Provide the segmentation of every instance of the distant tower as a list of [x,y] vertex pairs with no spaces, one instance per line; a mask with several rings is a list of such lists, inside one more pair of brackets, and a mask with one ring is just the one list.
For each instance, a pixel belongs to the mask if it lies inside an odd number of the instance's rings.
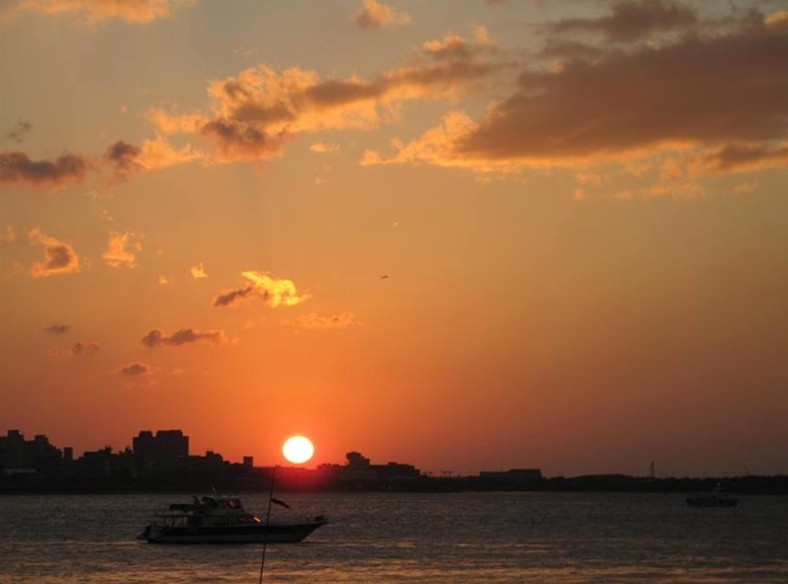
[[655,478],[655,463],[653,460],[650,464],[650,478],[653,479]]

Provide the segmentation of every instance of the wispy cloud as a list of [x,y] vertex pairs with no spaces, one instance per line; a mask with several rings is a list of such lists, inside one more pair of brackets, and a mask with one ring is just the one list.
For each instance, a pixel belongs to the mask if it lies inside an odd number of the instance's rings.
[[93,356],[100,348],[98,344],[94,342],[76,342],[73,346],[66,348],[55,348],[51,350],[50,354],[56,357],[60,357],[64,356],[68,357],[85,356]]
[[54,324],[49,326],[45,327],[44,331],[51,335],[61,335],[67,333],[72,329],[71,325],[61,324]]
[[32,130],[32,124],[28,121],[18,120],[11,132],[8,133],[6,137],[11,140],[17,143],[21,143],[24,139],[26,135]]
[[11,225],[7,225],[4,233],[0,233],[0,242],[5,243],[14,243],[18,241],[18,236],[16,232]]
[[149,348],[155,348],[161,346],[169,346],[174,347],[201,341],[208,341],[216,343],[225,341],[225,334],[223,330],[215,330],[201,331],[190,328],[186,328],[177,330],[169,336],[159,329],[152,330],[143,337],[140,342],[145,346]]
[[249,283],[239,288],[223,291],[215,297],[213,303],[213,307],[222,307],[235,306],[245,301],[257,299],[274,308],[281,306],[294,306],[310,298],[311,294],[298,292],[293,280],[275,278],[264,272],[246,271],[241,274]]
[[572,18],[560,21],[551,27],[551,34],[580,32],[597,33],[615,41],[631,41],[640,39],[656,32],[690,29],[696,25],[697,17],[694,11],[688,7],[660,0],[643,0],[637,1],[626,0],[612,3],[612,14],[594,18]]
[[355,21],[358,26],[364,28],[370,28],[393,27],[408,24],[411,20],[410,15],[406,12],[393,9],[386,4],[372,0],[363,0],[361,6],[355,16]]
[[102,259],[109,265],[114,268],[118,268],[124,266],[128,268],[133,268],[137,266],[136,256],[133,252],[128,250],[127,245],[136,251],[141,251],[142,247],[138,235],[131,232],[111,232],[109,238],[108,249],[102,255]]
[[338,144],[327,143],[323,142],[318,142],[310,145],[310,151],[317,153],[328,153],[335,152],[339,151],[340,147]]
[[196,279],[201,279],[209,277],[207,273],[202,262],[201,262],[196,265],[190,268],[190,272],[192,277]]
[[74,273],[78,273],[80,269],[79,258],[70,243],[63,242],[45,234],[40,229],[36,228],[28,231],[28,238],[32,244],[44,246],[44,261],[35,263],[29,273],[33,278],[37,278]]
[[174,9],[182,6],[194,4],[197,0],[20,0],[10,8],[10,16],[26,11],[30,11],[48,15],[63,15],[72,14],[80,16],[86,24],[95,25],[109,20],[116,19],[138,24],[150,23],[155,20],[170,17]]
[[163,136],[158,136],[154,139],[144,141],[140,147],[121,140],[109,146],[104,156],[105,161],[114,168],[114,181],[126,181],[132,175],[147,171],[158,170],[202,159],[204,154],[187,145],[180,149],[174,148]]
[[702,168],[718,172],[743,172],[783,167],[788,167],[788,143],[772,147],[768,145],[753,143],[732,143],[724,146],[712,152],[705,154],[698,159],[698,163]]
[[301,315],[294,319],[283,319],[282,324],[305,330],[314,330],[343,329],[360,325],[360,321],[355,313],[343,313],[332,315],[320,315],[316,313],[309,313]]

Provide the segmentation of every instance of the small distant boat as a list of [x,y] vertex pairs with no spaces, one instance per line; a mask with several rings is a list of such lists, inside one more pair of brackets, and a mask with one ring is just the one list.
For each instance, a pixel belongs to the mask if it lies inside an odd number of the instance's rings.
[[710,492],[705,492],[695,493],[687,497],[686,501],[687,505],[694,507],[733,507],[737,505],[739,501],[736,497],[726,494],[719,486]]
[[267,523],[255,515],[246,511],[238,497],[220,496],[205,496],[200,499],[194,497],[192,503],[172,503],[165,509],[155,513],[154,521],[147,525],[138,538],[153,543],[293,543],[302,541],[315,530],[327,523],[325,516],[319,516],[299,522],[287,523]]

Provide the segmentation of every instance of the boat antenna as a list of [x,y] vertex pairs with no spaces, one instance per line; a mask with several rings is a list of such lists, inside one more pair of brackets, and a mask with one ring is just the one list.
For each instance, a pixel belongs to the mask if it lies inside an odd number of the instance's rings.
[[271,476],[269,488],[267,509],[266,518],[266,528],[264,534],[263,545],[261,559],[260,572],[258,584],[262,584],[265,562],[267,545],[269,537],[271,512],[273,498],[274,484],[277,466],[275,465],[271,471]]

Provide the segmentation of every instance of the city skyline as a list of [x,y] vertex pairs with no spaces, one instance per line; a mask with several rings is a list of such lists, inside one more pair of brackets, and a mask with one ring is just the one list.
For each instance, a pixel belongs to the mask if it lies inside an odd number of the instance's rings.
[[356,444],[373,460],[406,460],[420,468],[464,473],[529,466],[552,476],[603,473],[647,474],[653,460],[660,474],[675,476],[775,475],[788,472],[788,373],[784,355],[788,340],[788,9],[778,0],[713,3],[688,0],[450,1],[217,2],[208,0],[11,0],[0,10],[0,431],[20,427],[82,452],[106,445],[119,449],[140,428],[182,428],[197,452],[212,450],[235,460],[277,461],[284,438],[301,433],[315,442],[315,461],[338,461]]

